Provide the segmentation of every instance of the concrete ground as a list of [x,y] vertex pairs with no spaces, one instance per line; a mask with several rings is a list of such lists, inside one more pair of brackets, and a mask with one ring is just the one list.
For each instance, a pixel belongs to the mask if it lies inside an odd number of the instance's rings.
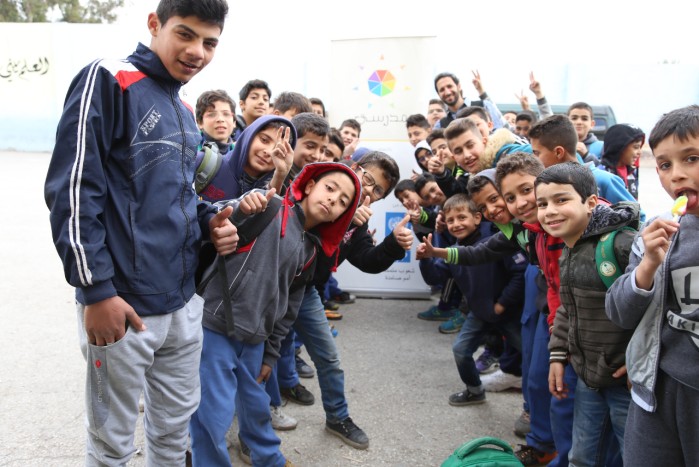
[[[324,431],[324,417],[316,378],[302,381],[316,396],[316,405],[306,407],[289,403],[283,410],[300,421],[297,430],[280,433],[284,454],[298,466],[439,466],[459,445],[478,436],[498,436],[514,445],[522,441],[513,435],[513,424],[522,410],[521,392],[491,393],[486,404],[469,407],[453,407],[447,404],[448,395],[462,388],[452,357],[451,344],[454,336],[437,333],[437,324],[416,319],[416,315],[437,300],[389,300],[361,298],[351,305],[341,307],[345,319],[334,323],[339,331],[337,341],[345,374],[347,396],[352,417],[369,435],[371,444],[367,451],[355,450]],[[0,466],[74,466],[83,464],[84,442],[84,361],[79,351],[72,289],[65,283],[61,265],[51,240],[47,210],[43,198],[43,184],[50,154],[0,152],[0,189],[2,221],[0,225],[0,313],[3,323],[0,358]],[[641,176],[641,203],[649,214],[671,207],[671,201],[660,188],[653,170],[644,163]],[[139,422],[135,445],[143,446],[142,426]],[[146,465],[143,455],[136,455],[129,465]],[[232,450],[233,464],[242,464],[236,453]]]

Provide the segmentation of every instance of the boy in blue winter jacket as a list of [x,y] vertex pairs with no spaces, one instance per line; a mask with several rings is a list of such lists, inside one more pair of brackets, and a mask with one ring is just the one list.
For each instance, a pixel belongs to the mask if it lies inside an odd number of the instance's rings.
[[[255,465],[282,466],[286,461],[279,450],[280,440],[273,434],[269,409],[270,399],[261,383],[266,382],[279,355],[281,343],[295,320],[304,294],[306,283],[312,278],[317,255],[322,252],[327,255],[336,251],[353,216],[360,197],[361,186],[358,178],[350,168],[342,164],[321,162],[307,165],[297,177],[286,194],[271,221],[265,220],[262,231],[231,255],[218,259],[216,265],[207,272],[199,290],[205,300],[203,321],[204,337],[200,370],[202,385],[201,403],[191,422],[193,464],[205,466],[229,466],[230,462],[225,436],[232,422],[236,407],[239,411],[240,437],[251,449],[251,459]],[[266,204],[275,193],[271,189],[264,196],[256,190],[239,200],[223,203],[235,209],[231,219],[243,236],[250,228],[248,224],[258,222],[264,209],[276,209]]]
[[606,297],[606,312],[611,320],[626,329],[635,329],[626,353],[626,363],[631,384],[632,402],[629,409],[625,433],[624,454],[625,465],[664,466],[699,466],[699,451],[695,448],[698,434],[696,422],[699,418],[699,372],[697,366],[699,347],[697,336],[699,313],[697,306],[699,267],[697,236],[699,225],[699,106],[693,105],[666,113],[651,131],[649,141],[657,166],[657,172],[662,186],[673,200],[683,195],[687,197],[686,213],[667,213],[649,221],[634,240],[626,272],[610,287]]
[[[483,342],[483,331],[488,323],[500,330],[514,348],[521,351],[521,330],[520,319],[522,307],[524,280],[523,275],[527,262],[523,254],[519,253],[500,261],[471,266],[450,265],[444,262],[450,249],[435,249],[431,242],[430,234],[418,248],[421,270],[438,279],[450,274],[466,298],[469,308],[469,312],[453,345],[453,350],[459,375],[466,386],[466,390],[450,395],[449,404],[457,406],[485,403],[485,393],[472,355]],[[459,246],[476,245],[485,241],[492,233],[490,224],[481,225],[481,215],[467,196],[463,194],[457,194],[448,199],[444,206],[444,210],[448,231],[456,238]],[[430,259],[436,257],[442,259]]]
[[125,465],[136,450],[133,444],[140,394],[145,393],[145,418],[146,454],[149,465],[179,465],[184,462],[189,418],[199,404],[199,364],[202,336],[201,326],[202,300],[196,295],[194,278],[200,239],[209,237],[223,255],[234,251],[237,240],[234,227],[228,220],[230,208],[216,215],[216,210],[206,203],[198,203],[194,188],[194,155],[200,138],[193,114],[178,96],[179,89],[207,65],[213,57],[228,9],[225,0],[162,0],[147,22],[151,37],[149,48],[142,44],[125,60],[99,60],[84,68],[71,83],[57,131],[56,144],[45,182],[45,197],[49,210],[54,242],[64,265],[66,279],[75,287],[81,346],[87,362],[86,395],[87,465]]

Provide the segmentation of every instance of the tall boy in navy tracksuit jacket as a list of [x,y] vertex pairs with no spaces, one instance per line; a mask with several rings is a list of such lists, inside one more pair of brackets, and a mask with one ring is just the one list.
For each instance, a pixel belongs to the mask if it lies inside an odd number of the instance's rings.
[[125,60],[98,60],[83,69],[70,84],[45,185],[45,197],[49,210],[54,242],[64,265],[66,278],[76,289],[81,346],[87,361],[86,395],[87,465],[124,465],[136,451],[133,442],[140,394],[145,391],[146,453],[150,465],[176,465],[184,462],[187,439],[187,422],[200,401],[198,369],[202,336],[201,327],[202,299],[195,295],[194,277],[200,240],[210,236],[221,252],[228,253],[236,246],[235,230],[227,219],[228,210],[216,216],[212,206],[198,202],[192,186],[194,179],[194,156],[200,136],[190,109],[178,98],[179,89],[211,61],[228,9],[225,0],[176,0],[160,3],[147,22],[152,37],[149,48],[142,44]]

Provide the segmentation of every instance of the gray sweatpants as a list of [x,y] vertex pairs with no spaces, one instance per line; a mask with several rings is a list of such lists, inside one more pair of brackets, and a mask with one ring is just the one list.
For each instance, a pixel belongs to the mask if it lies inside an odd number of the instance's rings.
[[696,446],[699,435],[699,392],[681,383],[659,370],[655,392],[657,403],[656,412],[651,413],[644,410],[633,402],[630,404],[624,438],[624,465],[629,466],[660,467],[694,467],[699,466],[699,451]]
[[141,393],[145,393],[145,409],[144,420],[146,441],[146,461],[148,466],[184,466],[188,434],[188,421],[200,402],[199,366],[202,343],[202,325],[203,298],[195,295],[186,305],[174,313],[142,317],[147,329],[140,333],[129,327],[124,337],[112,345],[101,347],[88,344],[84,323],[84,307],[79,304],[77,308],[81,349],[87,361],[86,394],[87,466],[124,466],[135,452],[134,433],[139,411],[139,400]]

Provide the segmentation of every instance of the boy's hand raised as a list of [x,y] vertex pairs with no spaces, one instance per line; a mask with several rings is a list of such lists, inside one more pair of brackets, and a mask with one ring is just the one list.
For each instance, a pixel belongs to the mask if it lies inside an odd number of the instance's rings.
[[443,159],[443,152],[438,153],[440,154],[435,155],[428,160],[427,167],[429,172],[435,175],[440,175],[445,172],[445,167]]
[[364,201],[357,209],[354,214],[352,223],[357,226],[361,226],[365,224],[370,218],[373,212],[370,208],[371,200],[369,196],[366,196]]
[[414,224],[419,222],[421,214],[421,209],[418,203],[414,200],[410,199],[406,201],[405,206],[407,210],[407,213],[410,217],[410,221]]
[[259,192],[253,192],[243,197],[238,207],[245,215],[249,215],[259,213],[264,211],[276,192],[275,188],[271,188],[265,195]]
[[237,232],[237,228],[230,222],[229,218],[233,212],[232,206],[228,206],[217,213],[209,222],[210,236],[212,242],[220,255],[227,255],[235,251],[239,238]]
[[127,322],[137,331],[145,331],[146,327],[133,308],[119,296],[114,296],[93,304],[85,306],[84,313],[84,323],[89,343],[93,345],[100,346],[111,345],[123,338],[126,332],[126,326]]
[[645,251],[643,257],[636,270],[636,284],[638,288],[645,290],[650,290],[653,285],[655,272],[664,260],[671,242],[671,236],[679,229],[679,223],[666,219],[658,218],[644,228],[641,235],[644,245]]
[[417,246],[416,259],[423,259],[430,258],[434,257],[434,248],[432,244],[432,235],[431,233],[426,236],[421,244]]
[[412,230],[406,227],[407,224],[410,220],[410,216],[406,214],[402,220],[397,224],[393,230],[393,234],[396,240],[401,247],[405,250],[410,250],[413,240],[413,235]]
[[290,144],[290,127],[279,127],[277,133],[277,141],[272,152],[272,161],[275,167],[275,172],[279,172],[280,174],[284,174],[284,178],[289,172],[293,164],[294,151]]

